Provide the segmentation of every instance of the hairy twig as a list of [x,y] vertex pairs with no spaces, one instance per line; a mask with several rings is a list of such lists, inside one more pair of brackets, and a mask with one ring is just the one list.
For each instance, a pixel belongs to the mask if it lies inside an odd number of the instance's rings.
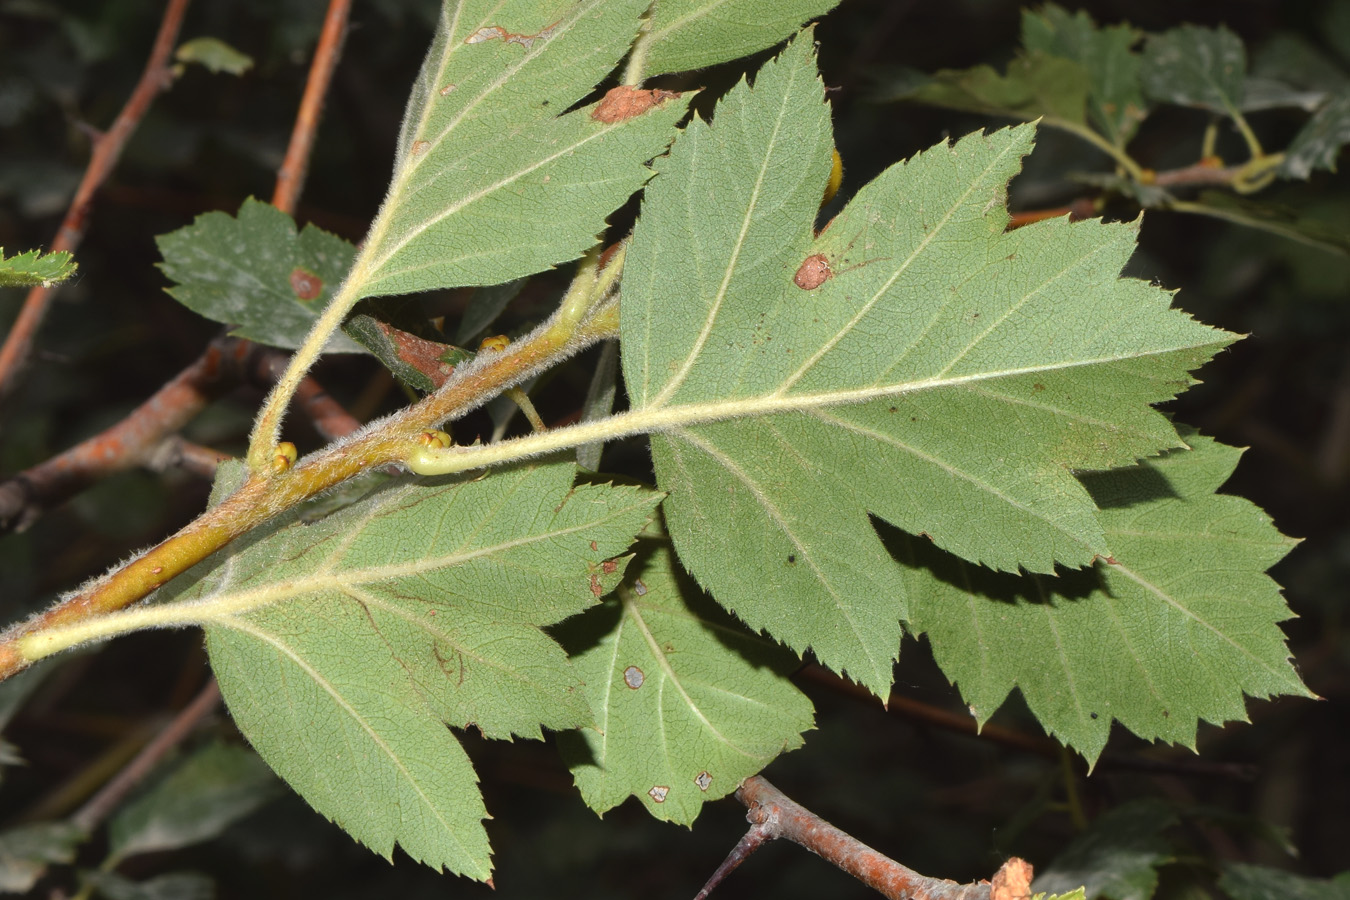
[[[88,165],[60,227],[48,251],[75,251],[83,238],[92,204],[93,195],[113,170],[127,142],[148,110],[153,98],[170,83],[172,75],[168,65],[189,0],[168,0],[152,50],[137,85],[109,129],[95,137]],[[7,396],[16,386],[20,371],[29,357],[34,340],[56,288],[39,285],[31,289],[0,351],[0,398]]]
[[993,891],[989,881],[966,884],[924,876],[874,850],[789,798],[761,776],[753,776],[742,783],[734,796],[747,807],[751,828],[697,896],[703,898],[748,855],[768,840],[782,837],[807,849],[893,900],[1009,900],[1030,895],[1031,867],[1022,860],[1010,859],[993,879],[999,890]]

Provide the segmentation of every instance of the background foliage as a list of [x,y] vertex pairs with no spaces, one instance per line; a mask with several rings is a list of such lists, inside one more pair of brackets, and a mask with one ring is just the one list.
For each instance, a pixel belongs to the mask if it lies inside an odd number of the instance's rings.
[[[1082,805],[1108,837],[1076,836],[1059,759],[957,735],[858,702],[802,677],[816,708],[818,729],[767,773],[826,817],[922,871],[963,880],[986,874],[1003,854],[1020,853],[1046,868],[1064,849],[1062,890],[1095,865],[1118,873],[1113,898],[1147,897],[1154,887],[1177,894],[1218,868],[1233,897],[1261,896],[1262,876],[1234,863],[1265,863],[1324,878],[1343,869],[1350,791],[1336,728],[1347,716],[1344,590],[1350,554],[1344,509],[1350,474],[1350,371],[1345,354],[1350,273],[1345,257],[1210,219],[1156,211],[1147,215],[1129,272],[1181,290],[1180,305],[1207,323],[1253,336],[1208,366],[1203,384],[1174,405],[1179,418],[1231,445],[1251,445],[1229,488],[1268,509],[1283,532],[1309,539],[1275,571],[1300,619],[1286,625],[1304,679],[1326,702],[1250,703],[1255,725],[1200,730],[1205,760],[1251,766],[1252,780],[1147,774],[1103,762],[1091,778],[1075,781]],[[310,4],[202,2],[195,4],[184,36],[215,35],[252,56],[257,65],[239,80],[191,67],[151,112],[112,182],[101,192],[78,276],[44,329],[38,367],[7,411],[0,461],[6,475],[42,459],[116,419],[196,355],[215,330],[162,294],[154,239],[212,208],[234,213],[245,195],[267,196],[295,105],[320,12]],[[152,3],[7,3],[0,15],[0,247],[39,247],[50,235],[85,156],[76,120],[107,121],[136,76],[158,8]],[[527,742],[485,748],[471,737],[465,744],[484,782],[498,872],[496,896],[690,896],[744,827],[739,806],[708,809],[692,833],[655,822],[631,802],[599,820],[580,803],[556,752]],[[822,21],[818,35],[838,146],[847,166],[844,198],[892,163],[942,139],[999,123],[980,115],[870,102],[891,80],[895,61],[924,72],[987,63],[1002,71],[1018,45],[1019,7],[996,0],[935,5],[851,0]],[[139,635],[59,666],[35,691],[6,735],[30,764],[5,770],[0,810],[8,824],[58,815],[90,772],[111,764],[163,710],[177,708],[203,677],[199,636]],[[298,218],[358,241],[384,192],[404,101],[436,12],[436,3],[387,1],[359,6]],[[286,794],[262,815],[238,823],[218,841],[124,866],[143,879],[189,868],[211,874],[223,896],[445,892],[445,880],[410,864],[391,869]],[[104,483],[24,533],[0,538],[0,587],[8,620],[187,519],[205,503],[205,484],[133,472]],[[1254,58],[1274,67],[1290,45],[1342,75],[1350,69],[1350,3],[1188,4],[1184,21],[1230,27]],[[1094,150],[1047,129],[1010,193],[1013,210],[1056,206],[1082,192],[1063,173],[1100,167]],[[776,847],[737,876],[782,896],[867,896],[865,889],[813,859]],[[1206,113],[1174,107],[1149,118],[1132,148],[1159,168],[1193,162]],[[359,416],[394,407],[403,398],[367,359],[331,358],[318,374]],[[1315,171],[1310,182],[1279,184],[1273,199],[1350,232],[1350,194],[1344,176]],[[920,643],[907,643],[897,681],[902,693],[942,709],[961,706]],[[241,391],[193,425],[193,438],[238,453],[258,395]],[[1095,18],[1159,31],[1181,23],[1175,4],[1092,4]],[[1251,117],[1273,147],[1289,141],[1307,116],[1274,109]],[[725,88],[765,55],[705,70],[670,87]],[[531,285],[511,309],[522,323],[543,314],[544,288]],[[1011,705],[993,723],[1036,735],[1031,716]],[[641,451],[621,448],[606,460],[645,478]],[[1129,863],[1102,863],[1101,846],[1134,848]],[[558,380],[542,396],[580,396],[586,385]],[[133,821],[113,830],[115,847],[137,846]],[[1141,748],[1119,730],[1109,751],[1127,755]],[[1240,138],[1224,129],[1220,146],[1239,157]],[[0,295],[0,318],[12,315],[18,292]],[[453,293],[438,299],[452,315],[466,300]],[[486,412],[465,428],[492,429]],[[1149,758],[1190,758],[1158,747]],[[1142,794],[1155,799],[1145,808],[1124,803]]]

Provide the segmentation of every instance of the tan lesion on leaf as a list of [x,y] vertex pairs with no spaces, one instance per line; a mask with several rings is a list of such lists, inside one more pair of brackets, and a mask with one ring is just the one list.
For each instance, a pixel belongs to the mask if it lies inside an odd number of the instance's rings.
[[529,49],[536,40],[545,40],[549,38],[563,19],[559,19],[537,33],[527,34],[510,32],[498,24],[477,29],[465,39],[464,44],[475,44],[493,40],[501,40],[506,44],[515,43]]
[[658,107],[668,100],[681,98],[683,92],[679,92],[659,89],[643,89],[627,85],[621,85],[610,89],[590,115],[593,120],[607,124],[613,124],[637,117],[653,108]]

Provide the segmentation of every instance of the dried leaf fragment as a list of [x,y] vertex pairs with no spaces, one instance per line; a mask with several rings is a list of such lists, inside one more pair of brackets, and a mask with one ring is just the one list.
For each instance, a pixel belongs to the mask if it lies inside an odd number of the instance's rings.
[[679,98],[683,93],[659,89],[643,89],[622,85],[610,89],[590,115],[593,120],[607,124],[613,124],[637,117],[667,100]]

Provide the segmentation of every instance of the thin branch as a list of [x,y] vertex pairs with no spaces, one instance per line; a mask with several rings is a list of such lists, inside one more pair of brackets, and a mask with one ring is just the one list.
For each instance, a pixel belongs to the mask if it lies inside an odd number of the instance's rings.
[[130,414],[106,430],[0,484],[0,534],[11,529],[23,530],[46,510],[60,504],[108,475],[148,463],[166,437],[180,429],[211,401],[242,380],[255,345],[245,341],[221,337],[211,343],[205,352]]
[[753,776],[742,783],[734,796],[747,807],[747,819],[753,826],[697,897],[704,898],[717,882],[751,852],[769,839],[784,838],[804,847],[892,900],[989,900],[997,893],[995,900],[1009,900],[1030,895],[1031,867],[1020,859],[1010,859],[993,879],[1000,889],[993,892],[989,881],[964,884],[922,875],[874,850],[789,798],[761,776]]
[[110,815],[170,751],[183,741],[202,720],[214,711],[220,701],[220,692],[213,678],[200,693],[152,740],[70,819],[71,823],[89,834]]
[[739,866],[746,858],[774,836],[768,826],[756,823],[752,824],[750,828],[711,876],[696,896],[694,900],[705,900],[709,895],[725,878],[728,874]]
[[315,139],[320,114],[338,59],[349,16],[351,0],[330,0],[309,72],[308,78],[286,154],[278,171],[271,205],[289,214],[293,214],[304,180]]
[[[83,238],[92,204],[93,195],[114,169],[127,142],[148,110],[155,96],[171,83],[172,74],[168,65],[189,0],[168,0],[151,53],[137,85],[109,129],[95,137],[88,165],[60,227],[48,251],[75,251]],[[16,388],[19,373],[29,357],[35,337],[56,288],[37,286],[29,291],[22,308],[0,351],[0,399],[6,396]]]

